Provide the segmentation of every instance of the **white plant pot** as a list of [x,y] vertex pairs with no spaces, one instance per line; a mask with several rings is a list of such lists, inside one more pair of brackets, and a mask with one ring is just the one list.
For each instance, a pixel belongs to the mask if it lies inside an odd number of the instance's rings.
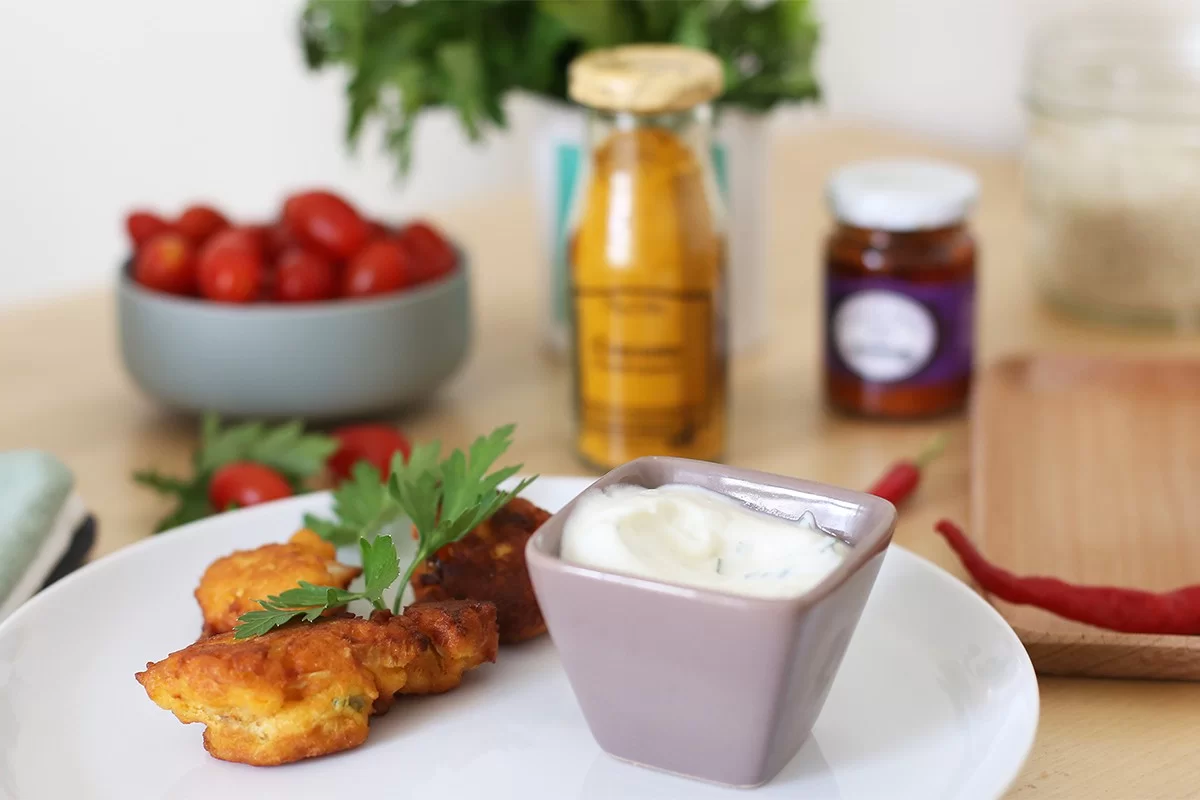
[[[726,110],[719,115],[715,138],[715,158],[718,182],[723,192],[728,214],[728,274],[731,347],[734,353],[744,352],[766,339],[768,332],[765,244],[767,235],[764,202],[766,182],[767,117]],[[585,112],[575,107],[545,103],[544,116],[535,130],[532,143],[535,192],[546,290],[544,316],[547,339],[557,351],[566,351],[569,339],[566,242],[569,208],[576,180],[580,176],[586,136]]]

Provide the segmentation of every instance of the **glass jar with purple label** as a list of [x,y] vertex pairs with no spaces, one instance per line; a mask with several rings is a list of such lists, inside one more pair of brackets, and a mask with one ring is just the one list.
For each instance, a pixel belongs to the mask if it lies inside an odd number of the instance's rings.
[[970,391],[973,357],[975,244],[964,222],[979,193],[973,174],[948,164],[911,161],[874,161],[850,165],[837,171],[828,181],[827,194],[837,225],[826,244],[826,395],[831,406],[858,415],[888,418],[910,418],[936,415],[962,409]]

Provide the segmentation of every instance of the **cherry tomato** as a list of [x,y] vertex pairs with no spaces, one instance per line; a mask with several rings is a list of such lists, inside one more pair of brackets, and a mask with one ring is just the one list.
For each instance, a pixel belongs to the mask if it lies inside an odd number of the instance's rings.
[[208,497],[213,507],[219,511],[225,511],[235,504],[239,507],[252,506],[292,495],[292,488],[281,473],[259,463],[242,461],[228,464],[214,472],[209,484]]
[[268,260],[275,261],[288,249],[300,246],[298,241],[294,238],[282,222],[278,222],[266,227],[266,246],[265,253]]
[[220,232],[212,237],[200,251],[200,253],[225,249],[241,250],[259,257],[263,256],[263,237],[261,231],[255,226],[247,226],[245,227],[231,227]]
[[168,231],[151,238],[136,254],[133,273],[136,281],[144,286],[158,291],[182,295],[194,294],[196,287],[196,262],[191,244],[180,234]]
[[295,247],[284,252],[277,262],[273,298],[280,302],[312,302],[331,299],[337,295],[337,273],[333,263],[320,256]]
[[171,225],[161,217],[151,212],[141,211],[133,211],[126,218],[126,229],[135,249],[140,249],[151,239],[159,234],[168,232],[172,230]]
[[206,243],[212,236],[230,226],[230,222],[221,214],[213,208],[202,205],[195,205],[187,208],[175,223],[175,228],[192,242],[195,246],[199,247]]
[[261,275],[257,300],[264,302],[272,302],[277,300],[276,294],[278,283],[278,271],[275,266],[269,262],[265,262]]
[[254,231],[240,228],[231,228],[214,235],[201,251],[197,263],[197,278],[201,295],[211,300],[229,303],[247,303],[258,299],[264,278],[264,263],[258,237]]
[[387,239],[370,243],[356,256],[351,260],[343,274],[342,283],[342,294],[347,297],[362,297],[393,292],[412,284],[414,280],[411,265],[412,259],[400,243],[394,240]]
[[411,452],[411,445],[405,436],[393,427],[377,424],[359,424],[333,430],[332,435],[339,443],[338,448],[327,462],[329,469],[340,480],[348,478],[354,464],[360,461],[367,461],[376,467],[382,476],[388,476],[394,454],[402,453],[406,462]]
[[346,260],[357,254],[369,238],[369,228],[367,223],[350,204],[335,194],[325,191],[313,191],[293,195],[284,203],[282,220],[289,233],[305,248],[324,254],[334,260]]
[[253,224],[251,225],[242,226],[238,229],[242,231],[247,240],[253,240],[255,247],[266,257],[269,253],[269,249],[271,233],[271,226],[264,224]]
[[413,268],[416,282],[423,282],[439,278],[453,271],[457,261],[457,255],[454,249],[438,231],[428,224],[418,221],[408,225],[401,231],[399,239],[412,256]]
[[373,220],[368,222],[368,241],[373,241],[388,238],[392,235],[392,231],[383,223],[379,221]]

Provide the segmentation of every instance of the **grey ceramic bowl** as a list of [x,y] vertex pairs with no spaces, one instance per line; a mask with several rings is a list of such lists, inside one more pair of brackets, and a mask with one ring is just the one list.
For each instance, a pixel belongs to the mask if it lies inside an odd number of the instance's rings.
[[466,356],[471,332],[469,282],[465,261],[460,255],[458,270],[445,279],[401,293],[369,299],[293,305],[262,304],[234,306],[168,295],[141,288],[123,271],[118,284],[119,345],[126,368],[141,389],[170,406],[189,411],[211,410],[234,416],[334,419],[390,410],[423,399],[456,372]]
[[597,743],[613,757],[682,775],[739,787],[759,786],[774,777],[797,753],[817,719],[880,568],[896,522],[892,504],[871,495],[777,475],[682,459],[652,457],[639,459],[612,470],[593,485],[632,484],[651,488],[670,483],[696,484],[735,498],[753,508],[793,520],[810,510],[822,527],[839,532],[854,546],[844,563],[813,589],[795,598],[758,598],[737,596],[601,571],[565,562],[558,557],[563,527],[575,507],[573,501],[541,527],[527,544],[527,561],[536,596],[574,692]]

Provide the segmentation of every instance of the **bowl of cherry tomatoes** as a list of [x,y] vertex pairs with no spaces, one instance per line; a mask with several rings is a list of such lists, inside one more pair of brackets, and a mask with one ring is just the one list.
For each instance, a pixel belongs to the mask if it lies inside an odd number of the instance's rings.
[[264,224],[236,224],[215,208],[195,204],[172,220],[148,211],[131,212],[125,221],[134,251],[118,279],[118,312],[121,353],[128,372],[142,390],[172,407],[190,411],[210,410],[233,416],[341,418],[395,409],[426,398],[458,370],[466,356],[471,332],[469,283],[464,254],[434,226],[420,220],[393,226],[367,217],[333,192],[314,190],[288,196],[276,221]]

